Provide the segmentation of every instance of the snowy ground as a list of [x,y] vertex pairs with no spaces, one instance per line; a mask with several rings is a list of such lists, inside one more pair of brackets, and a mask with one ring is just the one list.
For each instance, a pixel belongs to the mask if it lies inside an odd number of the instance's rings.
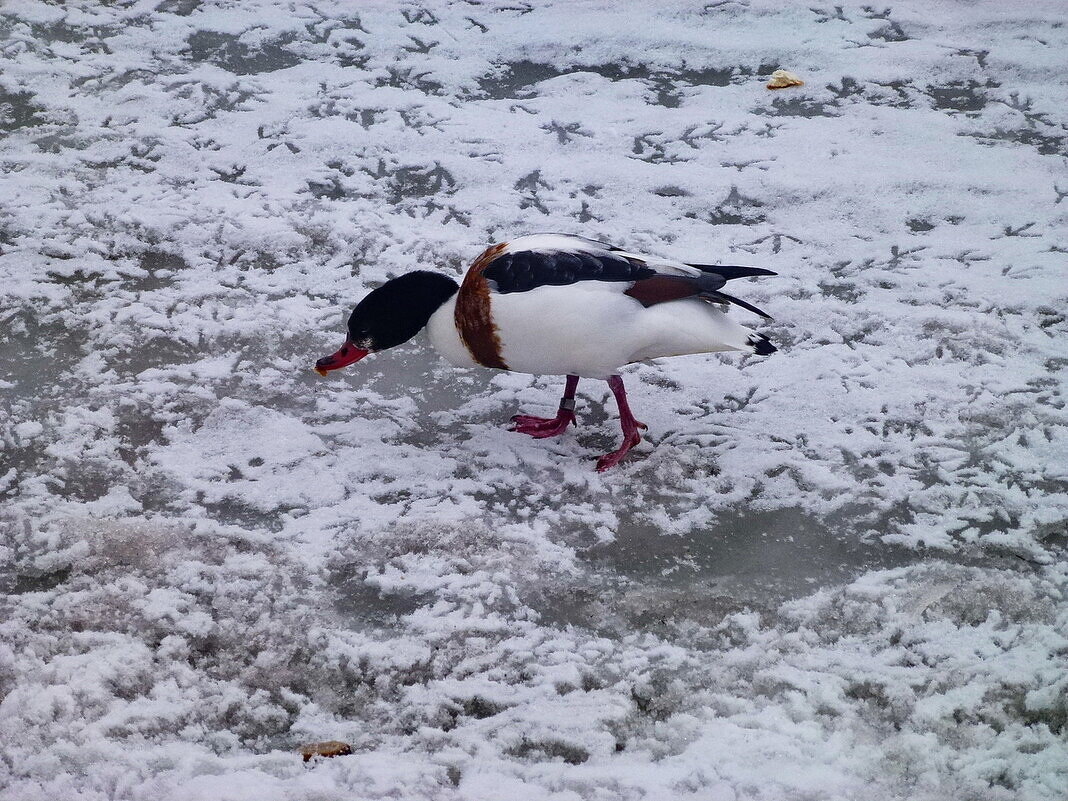
[[[1062,799],[1068,796],[1068,567],[1068,414],[1065,405],[1068,185],[1068,15],[1063,2],[840,5],[754,0],[637,3],[236,1],[22,2],[0,8],[0,797],[5,801],[129,799],[711,799]],[[577,232],[666,256],[767,266],[781,274],[737,289],[778,319],[762,328],[782,350],[771,358],[687,357],[629,370],[632,403],[651,436],[619,469],[598,476],[592,461],[619,437],[604,385],[580,386],[580,429],[556,441],[534,441],[503,429],[510,414],[555,409],[560,379],[446,369],[420,340],[322,380],[309,368],[341,342],[344,315],[367,287],[417,266],[458,274],[487,243],[536,230]],[[303,765],[293,749],[326,738],[352,742],[354,755]],[[802,74],[807,86],[773,94],[762,83],[780,65]]]

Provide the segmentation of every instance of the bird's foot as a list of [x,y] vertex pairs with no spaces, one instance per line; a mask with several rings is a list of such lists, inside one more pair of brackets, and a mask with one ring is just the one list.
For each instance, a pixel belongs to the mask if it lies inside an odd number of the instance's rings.
[[535,438],[545,438],[559,435],[565,432],[569,424],[577,425],[576,415],[573,410],[561,409],[555,418],[543,418],[534,416],[520,415],[513,416],[511,420],[514,425],[511,430],[520,433],[526,434]]
[[599,458],[597,464],[597,472],[603,472],[619,464],[627,454],[629,450],[641,442],[641,435],[638,429],[646,430],[649,426],[635,420],[631,430],[625,431],[623,443],[620,448]]

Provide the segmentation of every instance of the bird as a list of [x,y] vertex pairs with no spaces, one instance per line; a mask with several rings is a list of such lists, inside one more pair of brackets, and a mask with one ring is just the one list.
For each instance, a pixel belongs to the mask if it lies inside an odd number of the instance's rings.
[[619,448],[597,459],[599,473],[617,465],[641,439],[640,431],[648,428],[632,414],[619,370],[627,364],[674,356],[722,351],[769,355],[777,350],[767,337],[738,323],[727,310],[736,306],[770,321],[768,313],[722,290],[729,280],[777,273],[757,267],[687,263],[634,253],[598,240],[567,234],[530,234],[489,246],[475,259],[459,284],[448,275],[420,269],[386,281],[359,301],[348,319],[346,340],[338,351],[317,361],[314,368],[321,376],[408,341],[425,328],[433,348],[452,365],[567,377],[556,417],[512,416],[512,430],[536,438],[555,437],[577,423],[575,397],[580,378],[606,380],[617,402],[623,441]]

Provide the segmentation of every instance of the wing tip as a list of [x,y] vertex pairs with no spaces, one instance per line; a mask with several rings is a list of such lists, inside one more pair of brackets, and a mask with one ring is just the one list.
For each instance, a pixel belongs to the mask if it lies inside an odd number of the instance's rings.
[[713,296],[718,300],[724,300],[729,303],[733,304],[752,312],[770,322],[774,319],[771,315],[755,306],[741,299],[720,291],[702,294],[708,296]]
[[687,266],[696,268],[707,273],[715,273],[719,274],[727,280],[732,280],[737,278],[761,276],[777,276],[778,273],[766,268],[730,265],[693,264],[687,263]]

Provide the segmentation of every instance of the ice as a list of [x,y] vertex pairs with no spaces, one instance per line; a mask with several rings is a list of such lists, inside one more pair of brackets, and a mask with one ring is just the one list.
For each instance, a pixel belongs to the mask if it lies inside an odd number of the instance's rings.
[[[48,3],[25,1],[0,14],[0,799],[492,798],[599,799],[1060,799],[1068,795],[1068,615],[1064,272],[1068,145],[1062,3],[789,4],[752,0],[645,4],[236,2],[197,0]],[[780,273],[736,291],[777,318],[762,329],[781,350],[772,357],[694,356],[627,368],[627,390],[649,437],[613,472],[593,473],[596,457],[618,445],[614,404],[603,382],[579,384],[579,427],[549,442],[507,432],[510,415],[555,410],[562,379],[447,368],[421,338],[322,380],[310,366],[340,344],[349,308],[373,285],[414,268],[459,275],[486,244],[535,231],[569,231],[667,257],[768,267]],[[352,743],[353,755],[303,764],[296,747],[333,738]],[[799,73],[806,86],[770,93],[764,82],[779,67]]]

